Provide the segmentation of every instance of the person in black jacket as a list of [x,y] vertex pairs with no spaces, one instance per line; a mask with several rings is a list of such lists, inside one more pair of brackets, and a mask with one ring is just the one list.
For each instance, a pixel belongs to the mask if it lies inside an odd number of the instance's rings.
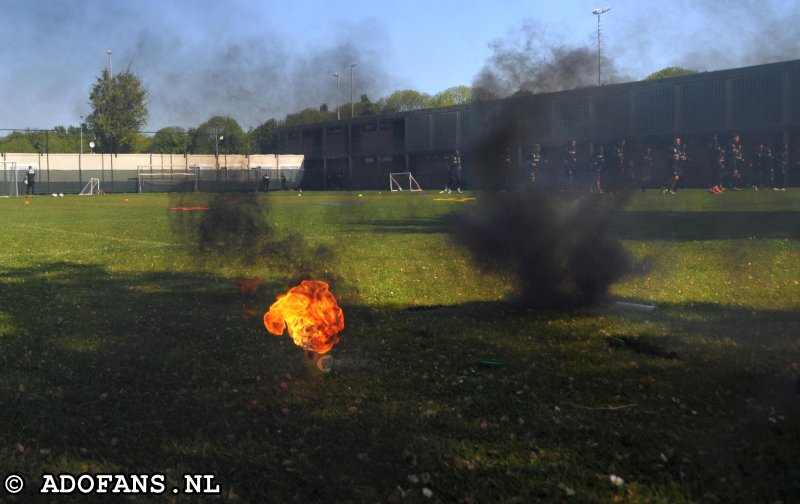
[[571,191],[575,189],[575,179],[578,175],[578,156],[576,140],[573,138],[568,142],[563,155],[563,162],[564,174],[566,178],[566,188]]
[[676,194],[678,186],[683,176],[683,168],[687,158],[685,149],[681,141],[680,137],[675,137],[672,144],[668,150],[668,157],[669,177],[666,186],[662,192],[665,193]]
[[36,175],[35,170],[33,166],[29,166],[25,180],[27,184],[26,195],[31,194],[29,195],[35,196],[35,179]]

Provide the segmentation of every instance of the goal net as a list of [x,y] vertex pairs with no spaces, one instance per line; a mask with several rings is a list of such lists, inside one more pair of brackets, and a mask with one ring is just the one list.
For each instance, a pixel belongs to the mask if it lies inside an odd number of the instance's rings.
[[192,167],[168,165],[142,165],[137,167],[138,181],[138,193],[151,192],[191,192],[197,190],[197,169]]
[[2,184],[0,192],[1,197],[19,196],[19,184],[21,181],[17,168],[16,161],[1,161],[3,169],[1,184]]
[[422,190],[416,180],[410,172],[389,173],[390,191],[402,191],[406,190],[413,191],[420,191]]
[[80,195],[96,195],[101,194],[100,184],[100,180],[97,178],[90,178],[90,180],[79,194]]

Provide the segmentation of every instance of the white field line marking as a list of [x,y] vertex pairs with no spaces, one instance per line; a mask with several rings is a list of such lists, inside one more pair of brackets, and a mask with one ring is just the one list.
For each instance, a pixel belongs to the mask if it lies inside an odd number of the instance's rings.
[[68,231],[56,228],[50,228],[38,226],[34,226],[27,224],[23,224],[13,223],[12,226],[28,229],[33,229],[50,232],[58,232],[66,234],[88,236],[86,237],[105,239],[144,244],[148,245],[169,247],[170,246],[179,246],[180,244],[168,242],[164,242],[118,237],[78,231]]

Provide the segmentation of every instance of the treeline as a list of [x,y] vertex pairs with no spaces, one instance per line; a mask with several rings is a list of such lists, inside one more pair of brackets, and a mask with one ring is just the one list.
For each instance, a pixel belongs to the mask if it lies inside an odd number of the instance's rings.
[[[93,122],[88,121],[81,126],[58,126],[49,130],[31,130],[11,131],[0,139],[0,152],[29,153],[73,153],[81,151],[81,136],[83,140],[83,152],[110,152],[194,154],[250,154],[279,152],[282,147],[278,131],[282,126],[323,122],[337,119],[337,108],[322,104],[317,108],[307,108],[298,112],[289,114],[283,119],[269,119],[257,127],[245,132],[234,118],[222,116],[214,116],[195,128],[166,127],[154,132],[138,132],[129,136],[124,144],[111,145],[110,137],[92,130]],[[412,90],[399,90],[373,103],[365,94],[356,103],[344,103],[339,108],[339,116],[343,119],[353,116],[359,117],[468,103],[473,100],[473,89],[468,86],[456,86],[432,95]],[[90,147],[90,142],[94,142],[94,147]]]

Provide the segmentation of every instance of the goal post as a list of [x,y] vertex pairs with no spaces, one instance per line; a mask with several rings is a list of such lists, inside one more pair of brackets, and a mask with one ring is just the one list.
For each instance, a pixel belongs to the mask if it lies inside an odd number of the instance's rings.
[[390,190],[391,192],[408,190],[409,191],[423,191],[411,172],[397,172],[389,174]]
[[90,178],[90,180],[79,194],[80,195],[96,195],[101,194],[100,184],[100,180],[97,178]]
[[10,197],[12,196],[19,197],[19,184],[20,180],[17,168],[17,165],[16,161],[0,161],[3,167],[2,180],[2,192],[0,192],[0,196],[5,197]]
[[199,167],[180,165],[137,165],[138,191],[140,193],[153,191],[162,192],[178,192],[197,191],[197,172]]

